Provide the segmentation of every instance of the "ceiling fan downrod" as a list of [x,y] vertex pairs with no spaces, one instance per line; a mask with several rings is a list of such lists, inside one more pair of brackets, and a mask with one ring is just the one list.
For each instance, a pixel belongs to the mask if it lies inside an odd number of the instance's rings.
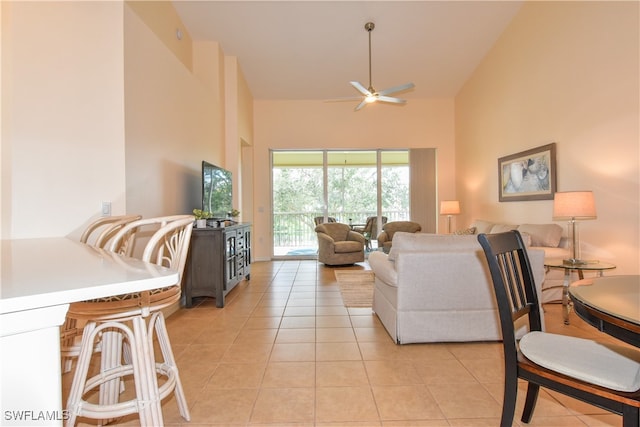
[[376,25],[372,22],[367,22],[364,27],[367,32],[368,32],[369,50],[369,85],[368,89],[371,94],[375,93],[375,89],[372,86],[372,61],[371,56],[372,58],[371,39],[371,33],[374,29]]

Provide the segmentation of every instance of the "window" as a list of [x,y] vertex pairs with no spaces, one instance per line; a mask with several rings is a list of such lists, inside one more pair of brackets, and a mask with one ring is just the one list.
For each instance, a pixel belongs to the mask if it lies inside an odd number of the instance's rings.
[[[315,232],[316,218],[320,217],[324,220],[331,218],[339,222],[364,225],[369,216],[385,216],[389,221],[409,219],[409,152],[405,150],[374,150],[350,151],[324,150],[320,151],[272,151],[273,253],[275,257],[315,257],[317,250],[317,240]],[[377,242],[373,238],[374,248]]]

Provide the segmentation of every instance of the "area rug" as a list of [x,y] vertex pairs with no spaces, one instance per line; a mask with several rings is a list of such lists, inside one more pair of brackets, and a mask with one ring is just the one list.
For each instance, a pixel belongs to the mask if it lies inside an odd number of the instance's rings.
[[374,279],[374,272],[367,270],[346,270],[342,271],[335,271],[335,276],[341,292],[345,307],[371,307],[373,299]]

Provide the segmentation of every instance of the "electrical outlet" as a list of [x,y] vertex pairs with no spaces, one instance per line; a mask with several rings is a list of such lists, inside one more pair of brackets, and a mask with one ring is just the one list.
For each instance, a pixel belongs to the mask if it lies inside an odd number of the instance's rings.
[[109,201],[103,201],[102,204],[102,216],[111,216],[111,202]]

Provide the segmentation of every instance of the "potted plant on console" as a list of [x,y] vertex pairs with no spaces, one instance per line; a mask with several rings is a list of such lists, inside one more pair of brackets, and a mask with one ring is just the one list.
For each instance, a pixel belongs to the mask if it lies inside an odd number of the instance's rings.
[[207,211],[204,211],[200,209],[193,209],[193,213],[196,219],[196,228],[206,228],[207,219],[211,218],[211,213]]
[[239,212],[237,209],[233,209],[228,213],[228,217],[232,220],[232,223],[237,223],[237,218],[240,214],[240,210]]

